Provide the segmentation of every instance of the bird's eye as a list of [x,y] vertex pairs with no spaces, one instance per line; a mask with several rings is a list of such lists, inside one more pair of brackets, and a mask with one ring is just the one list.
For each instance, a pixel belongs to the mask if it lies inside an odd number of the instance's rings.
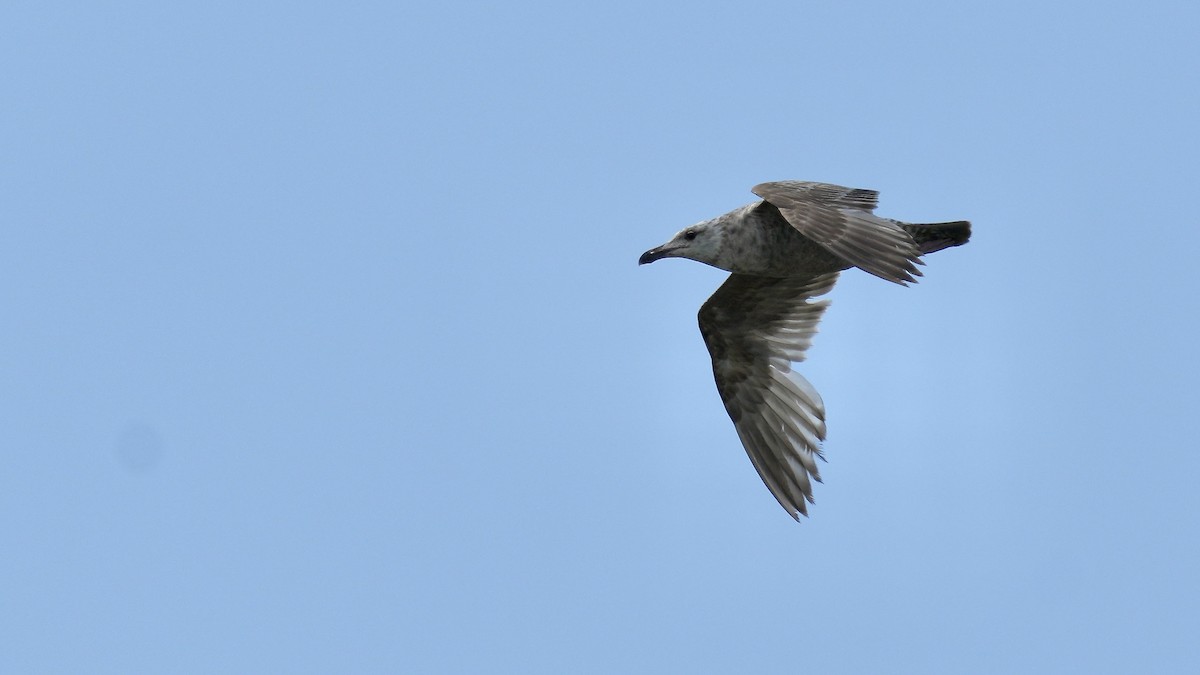
[[697,231],[688,229],[690,230],[685,231],[684,236],[685,239],[690,241],[695,239],[697,235]]

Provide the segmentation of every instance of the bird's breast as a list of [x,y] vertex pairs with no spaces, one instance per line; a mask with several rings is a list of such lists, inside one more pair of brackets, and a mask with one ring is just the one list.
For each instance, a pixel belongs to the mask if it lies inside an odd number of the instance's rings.
[[824,274],[849,268],[846,262],[797,230],[784,220],[775,208],[768,209],[756,209],[747,214],[738,228],[737,236],[729,237],[725,243],[730,249],[730,271],[759,276],[786,277]]

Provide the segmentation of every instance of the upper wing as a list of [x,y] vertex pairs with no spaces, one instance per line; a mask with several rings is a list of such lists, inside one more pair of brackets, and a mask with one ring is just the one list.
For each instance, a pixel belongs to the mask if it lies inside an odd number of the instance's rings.
[[811,480],[821,480],[815,459],[820,453],[819,444],[825,437],[824,405],[817,391],[800,375],[792,370],[791,363],[802,361],[828,301],[809,301],[829,291],[838,277],[837,273],[805,278],[771,278],[732,274],[699,311],[700,329],[712,358],[717,388],[747,453],[762,479],[784,509],[795,518],[807,513],[806,501],[813,502]]
[[872,214],[877,202],[877,191],[854,189],[829,184],[797,181],[781,181],[756,185],[752,191],[779,210],[785,219],[800,232],[856,267],[887,280],[902,284],[913,281],[921,274],[916,265],[921,263],[919,250],[913,238],[896,222]]
[[772,201],[759,189],[777,192],[785,192],[797,197],[816,203],[820,203],[872,211],[878,206],[878,192],[873,190],[852,188],[826,183],[790,180],[764,183],[755,186],[751,191],[765,199]]

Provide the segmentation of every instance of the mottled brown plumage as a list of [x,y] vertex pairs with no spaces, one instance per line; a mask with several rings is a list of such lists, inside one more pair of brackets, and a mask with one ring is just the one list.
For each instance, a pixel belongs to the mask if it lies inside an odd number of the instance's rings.
[[967,242],[971,233],[968,221],[915,225],[874,216],[877,192],[820,183],[786,181],[760,184],[752,190],[764,200],[682,230],[672,240],[641,255],[641,265],[666,257],[686,257],[733,272],[698,312],[700,329],[711,356],[717,388],[742,442],[759,475],[783,508],[797,520],[812,501],[812,482],[821,480],[816,462],[826,430],[823,401],[813,387],[790,366],[803,359],[828,300],[812,300],[830,291],[840,271],[853,266],[903,286],[919,277],[920,255]]

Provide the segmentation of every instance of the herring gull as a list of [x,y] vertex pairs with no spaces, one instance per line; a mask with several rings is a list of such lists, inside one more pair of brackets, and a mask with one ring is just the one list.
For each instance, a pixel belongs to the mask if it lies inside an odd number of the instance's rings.
[[740,439],[760,477],[783,508],[797,521],[813,501],[811,481],[820,481],[816,458],[824,459],[820,447],[826,433],[824,403],[809,381],[791,368],[793,363],[802,361],[829,300],[813,300],[831,289],[841,271],[853,267],[901,285],[917,281],[921,255],[968,242],[971,223],[964,221],[914,225],[874,215],[878,192],[815,182],[785,181],[758,184],[752,190],[761,200],[681,230],[668,242],[643,253],[639,265],[670,257],[688,258],[732,273],[700,309],[698,317],[700,330],[711,356],[717,388]]

